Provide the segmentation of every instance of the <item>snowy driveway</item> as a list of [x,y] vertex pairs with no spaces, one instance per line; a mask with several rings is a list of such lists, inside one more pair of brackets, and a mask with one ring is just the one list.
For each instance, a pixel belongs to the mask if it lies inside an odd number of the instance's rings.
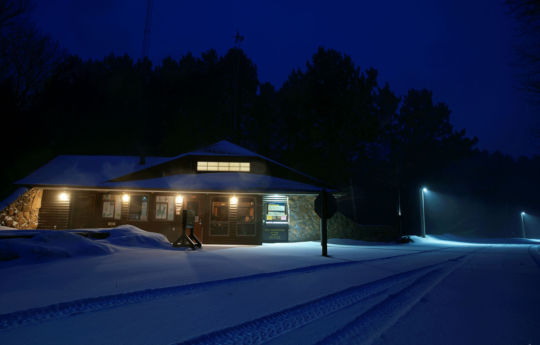
[[329,245],[330,258],[320,257],[320,245],[309,243],[265,245],[261,247],[243,247],[204,252],[181,252],[145,249],[127,250],[107,256],[79,258],[33,265],[8,267],[0,270],[3,277],[11,277],[0,284],[0,344],[169,344],[189,341],[193,343],[276,343],[328,344],[332,343],[423,344],[540,344],[540,320],[538,314],[540,303],[540,254],[536,245],[467,245],[431,243],[385,246]]

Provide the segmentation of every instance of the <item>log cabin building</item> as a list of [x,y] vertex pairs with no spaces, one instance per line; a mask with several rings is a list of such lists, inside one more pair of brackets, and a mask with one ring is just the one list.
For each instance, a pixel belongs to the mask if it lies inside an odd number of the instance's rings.
[[[96,156],[63,155],[57,157],[16,184],[42,192],[37,225],[37,229],[56,229],[103,228],[131,224],[145,230],[164,234],[172,242],[181,234],[180,210],[185,209],[193,211],[195,218],[194,226],[195,234],[204,243],[241,244],[259,244],[263,242],[275,242],[312,239],[313,235],[302,234],[303,229],[291,225],[291,218],[314,217],[314,213],[307,209],[323,186],[322,182],[305,174],[227,141],[221,141],[209,146],[174,157]],[[296,206],[291,208],[291,202],[294,198]],[[297,207],[299,202],[304,203],[304,207]]]

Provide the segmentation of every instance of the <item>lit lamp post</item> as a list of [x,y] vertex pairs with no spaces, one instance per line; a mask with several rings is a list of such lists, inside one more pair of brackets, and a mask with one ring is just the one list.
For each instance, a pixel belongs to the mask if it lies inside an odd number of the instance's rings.
[[426,227],[425,208],[425,196],[424,194],[429,190],[425,187],[422,187],[421,190],[421,236],[424,237],[426,236]]
[[522,237],[525,238],[526,238],[525,227],[524,221],[524,217],[526,214],[523,210],[521,213],[521,221],[522,233]]

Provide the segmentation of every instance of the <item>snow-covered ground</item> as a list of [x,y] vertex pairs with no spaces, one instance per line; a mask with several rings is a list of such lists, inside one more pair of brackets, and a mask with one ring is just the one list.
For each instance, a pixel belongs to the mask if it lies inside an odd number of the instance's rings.
[[450,236],[419,238],[408,244],[376,244],[347,240],[331,240],[328,250],[330,257],[322,257],[320,244],[316,242],[269,244],[261,246],[229,246],[207,245],[196,251],[170,248],[160,235],[152,234],[128,226],[110,230],[111,234],[107,239],[91,239],[74,233],[54,231],[1,231],[0,236],[27,234],[27,238],[0,238],[0,344],[172,344],[184,342],[198,344],[286,344],[540,344],[540,241],[519,239],[467,240]]

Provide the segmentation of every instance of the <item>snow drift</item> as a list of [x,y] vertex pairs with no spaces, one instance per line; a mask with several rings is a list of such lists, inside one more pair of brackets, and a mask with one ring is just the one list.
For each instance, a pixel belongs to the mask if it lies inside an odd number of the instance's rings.
[[[67,230],[63,231],[49,230],[3,230],[0,236],[0,261],[10,261],[15,260],[27,263],[36,263],[55,259],[85,256],[106,255],[118,251],[119,247],[153,248],[158,249],[172,249],[166,237],[161,234],[148,232],[131,225],[125,225],[114,228],[102,229]],[[87,233],[88,238],[80,234]],[[102,238],[108,234],[106,238]]]

